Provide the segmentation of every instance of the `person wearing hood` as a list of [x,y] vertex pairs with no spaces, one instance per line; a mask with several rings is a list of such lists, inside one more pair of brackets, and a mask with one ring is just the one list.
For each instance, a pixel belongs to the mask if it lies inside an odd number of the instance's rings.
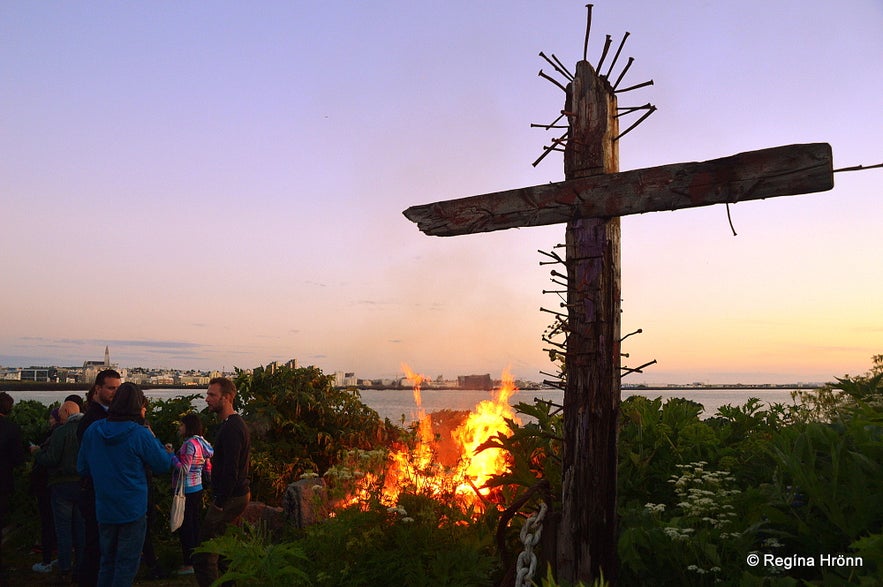
[[203,425],[198,413],[189,413],[182,418],[179,428],[179,433],[183,440],[182,444],[177,453],[176,471],[173,477],[173,488],[177,483],[179,475],[184,475],[185,508],[183,522],[179,531],[179,535],[183,556],[183,564],[177,574],[193,574],[192,557],[194,548],[199,545],[199,535],[204,489],[203,482],[210,480],[212,467],[211,457],[214,453],[213,447],[203,436]]
[[78,457],[78,473],[84,477],[91,477],[95,490],[96,517],[98,521],[101,556],[98,580],[99,587],[131,586],[137,573],[146,532],[148,491],[146,467],[156,474],[168,472],[172,467],[174,458],[156,438],[149,428],[140,424],[146,415],[147,401],[139,386],[125,382],[117,389],[105,419],[94,421],[83,434]]
[[[46,468],[48,475],[47,485],[49,489],[54,523],[58,556],[57,569],[62,578],[78,575],[78,568],[84,557],[85,525],[79,509],[80,493],[80,485],[77,464],[79,445],[77,434],[79,423],[83,416],[77,403],[73,401],[65,401],[58,409],[58,420],[61,424],[54,428],[45,447],[31,446],[35,464]],[[72,550],[77,555],[72,559]],[[39,570],[35,564],[34,570]]]

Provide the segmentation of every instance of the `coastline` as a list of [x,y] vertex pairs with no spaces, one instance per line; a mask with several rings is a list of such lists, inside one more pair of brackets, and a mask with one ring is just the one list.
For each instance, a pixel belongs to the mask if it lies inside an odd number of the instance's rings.
[[[0,392],[54,391],[65,392],[80,392],[87,393],[90,387],[89,383],[55,383],[9,380],[0,380]],[[205,390],[205,386],[197,386],[199,385],[188,386],[180,384],[138,384],[142,390],[158,390],[169,389],[173,390],[192,389],[195,391],[201,391]]]
[[[824,384],[818,383],[798,383],[794,384],[633,384],[623,384],[620,390],[629,392],[640,391],[683,391],[746,390],[810,390],[817,389]],[[74,392],[78,391],[86,393],[90,386],[86,383],[55,383],[9,380],[0,380],[0,392],[45,391]],[[204,390],[205,386],[195,385],[189,386],[180,384],[143,384],[138,386],[145,390],[192,390],[196,392]],[[355,390],[367,390],[394,391],[412,388],[404,386],[363,386],[350,387]],[[440,386],[424,385],[422,389],[427,390],[450,391],[458,391],[464,389],[456,386]],[[558,388],[550,386],[518,388],[522,391],[549,390]]]

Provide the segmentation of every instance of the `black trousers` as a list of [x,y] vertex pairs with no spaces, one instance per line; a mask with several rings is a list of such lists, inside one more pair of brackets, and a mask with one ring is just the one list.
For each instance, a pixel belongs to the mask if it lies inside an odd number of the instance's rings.
[[[227,526],[237,524],[245,511],[250,500],[250,492],[242,496],[229,498],[221,510],[211,505],[204,518],[200,532],[201,543],[223,534],[226,530]],[[227,563],[216,554],[201,553],[193,555],[193,563],[196,579],[200,587],[209,587],[225,570]]]
[[186,494],[186,498],[183,523],[178,532],[182,549],[183,561],[183,565],[193,565],[192,557],[194,549],[200,544],[199,537],[202,514],[203,496],[204,490]]
[[80,587],[93,587],[97,586],[101,552],[97,518],[96,516],[94,487],[89,483],[84,483],[81,490],[80,508],[85,527],[84,559],[80,561],[78,578]]

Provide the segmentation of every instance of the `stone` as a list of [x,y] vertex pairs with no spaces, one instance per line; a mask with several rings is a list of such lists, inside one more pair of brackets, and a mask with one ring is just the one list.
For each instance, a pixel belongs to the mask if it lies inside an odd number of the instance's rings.
[[295,527],[300,529],[318,522],[320,518],[319,512],[326,510],[329,499],[326,485],[322,478],[317,477],[301,479],[289,485],[284,494],[282,510],[287,521]]

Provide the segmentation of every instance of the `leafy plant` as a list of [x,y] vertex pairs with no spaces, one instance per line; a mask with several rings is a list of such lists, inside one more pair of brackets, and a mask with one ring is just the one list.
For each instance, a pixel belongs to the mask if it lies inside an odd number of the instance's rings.
[[[879,532],[883,521],[883,427],[854,414],[851,418],[830,424],[816,422],[785,431],[773,440],[770,451],[778,466],[773,486],[770,505],[766,512],[772,526],[782,534],[786,549],[794,554],[818,555],[822,553],[847,553],[855,542],[870,532]],[[819,575],[817,571],[808,569],[804,575],[808,578]]]
[[[183,416],[194,411],[192,405],[193,401],[202,397],[199,393],[165,399],[152,399],[149,403],[146,419],[156,437],[164,444],[169,442],[177,449],[182,440],[178,435],[178,427]],[[202,417],[204,428],[208,430],[217,425],[213,417],[204,410]]]
[[332,377],[325,375],[316,367],[294,368],[285,367],[257,368],[250,372],[239,370],[235,381],[238,391],[237,396],[252,434],[252,492],[255,497],[269,503],[278,503],[287,486],[308,469],[322,474],[337,462],[342,452],[352,449],[369,449],[385,445],[398,435],[397,429],[388,420],[382,421],[376,412],[360,401],[357,390],[335,389]]
[[647,487],[655,487],[664,493],[659,500],[667,504],[673,497],[673,493],[666,489],[668,480],[678,464],[702,460],[710,461],[716,445],[714,431],[698,417],[703,408],[699,403],[681,398],[672,398],[663,403],[661,398],[649,399],[642,396],[631,396],[622,402],[619,441],[618,500],[622,503],[643,503],[647,501]]
[[736,488],[736,480],[729,472],[710,469],[705,461],[676,466],[677,472],[668,481],[676,496],[671,503],[646,502],[640,510],[633,507],[623,509],[623,520],[619,544],[623,584],[658,585],[702,585],[718,583],[723,579],[741,575],[744,565],[744,557],[753,543],[758,524],[756,517],[749,514],[749,508],[740,503],[741,491]]
[[307,529],[300,544],[309,557],[308,573],[316,585],[327,587],[346,587],[386,585],[431,586],[441,585],[460,586],[490,586],[496,565],[491,549],[491,535],[483,524],[470,524],[459,510],[426,496],[403,495],[399,506],[386,508],[377,505],[366,510],[351,506],[337,512],[336,516]]
[[774,464],[768,450],[771,439],[792,425],[806,420],[803,411],[799,406],[776,404],[766,407],[758,398],[749,398],[742,406],[725,405],[720,407],[714,416],[706,421],[716,435],[712,444],[715,454],[707,456],[716,460],[716,465],[732,472],[739,479],[739,486],[743,488],[756,487],[769,480],[769,471],[773,469]]
[[538,401],[533,404],[519,403],[515,406],[516,411],[531,418],[527,424],[520,425],[511,420],[505,420],[512,434],[498,434],[490,438],[480,446],[478,450],[497,448],[505,451],[511,456],[509,469],[493,476],[487,485],[494,487],[515,487],[517,492],[511,498],[516,499],[542,479],[548,483],[550,494],[559,495],[561,488],[562,447],[563,439],[563,420],[553,404],[543,401]]
[[228,581],[235,581],[237,585],[289,585],[294,586],[312,584],[307,573],[302,570],[308,558],[298,542],[290,541],[275,543],[270,540],[267,532],[260,527],[244,523],[240,526],[229,526],[224,534],[202,544],[193,552],[216,554],[226,559],[227,565],[226,571],[218,578],[217,584],[222,584]]
[[[553,575],[551,565],[547,566],[547,572],[545,577],[541,578],[540,583],[540,587],[570,587],[565,582],[559,583]],[[603,572],[601,572],[599,577],[593,581],[591,587],[609,587],[609,582],[605,580]],[[581,581],[572,587],[586,587],[586,584]]]
[[54,402],[48,406],[37,400],[22,400],[15,402],[9,418],[21,427],[22,437],[25,443],[32,442],[39,445],[48,437],[51,432],[48,425],[48,417],[51,410],[59,406],[61,402]]
[[872,367],[866,374],[853,377],[845,376],[816,390],[808,391],[797,390],[793,395],[796,401],[800,402],[813,421],[830,422],[840,418],[854,408],[859,408],[880,415],[883,411],[883,354],[872,356]]

